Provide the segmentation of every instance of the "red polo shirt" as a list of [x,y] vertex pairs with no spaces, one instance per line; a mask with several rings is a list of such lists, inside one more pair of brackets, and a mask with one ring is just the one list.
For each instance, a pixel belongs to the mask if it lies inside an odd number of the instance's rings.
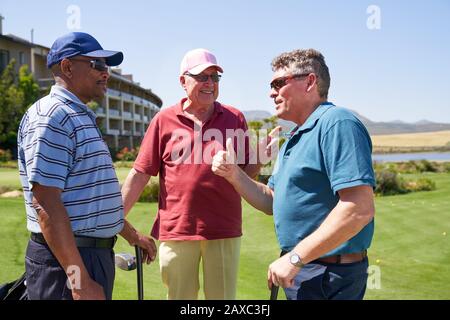
[[[211,240],[242,236],[242,219],[241,200],[239,195],[225,179],[214,174],[211,170],[211,158],[217,151],[225,149],[227,130],[241,129],[244,133],[248,128],[243,114],[235,108],[215,102],[213,115],[201,128],[183,114],[182,109],[184,99],[177,104],[161,111],[154,117],[148,128],[140,148],[139,154],[134,164],[134,170],[153,176],[159,175],[160,188],[158,213],[151,233],[154,238],[161,240]],[[246,143],[240,151],[236,141],[240,140],[235,138],[234,143],[235,151],[240,153],[241,163],[247,164],[249,159],[248,144],[248,138],[240,139]]]

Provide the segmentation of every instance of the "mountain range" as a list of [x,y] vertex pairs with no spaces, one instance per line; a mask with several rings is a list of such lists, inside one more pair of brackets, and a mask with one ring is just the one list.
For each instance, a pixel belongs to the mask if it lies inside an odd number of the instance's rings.
[[[396,120],[387,122],[376,122],[369,119],[352,110],[351,111],[355,114],[366,127],[371,135],[379,135],[396,134],[407,133],[428,132],[450,130],[450,124],[446,123],[439,123],[423,120],[412,123],[405,122],[400,120]],[[269,112],[261,110],[252,110],[250,111],[243,111],[247,121],[259,121],[273,116]],[[295,124],[292,122],[279,119],[278,124],[282,126],[284,131],[291,129]]]

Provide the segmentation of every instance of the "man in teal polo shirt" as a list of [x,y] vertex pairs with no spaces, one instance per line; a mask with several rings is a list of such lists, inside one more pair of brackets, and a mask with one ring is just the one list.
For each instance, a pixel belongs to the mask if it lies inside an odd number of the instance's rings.
[[284,255],[270,265],[268,271],[269,288],[273,285],[282,286],[288,299],[362,299],[366,289],[368,261],[367,252],[373,236],[374,226],[374,212],[373,189],[375,182],[371,159],[371,139],[363,124],[350,112],[327,101],[330,77],[323,55],[313,49],[283,53],[272,61],[273,76],[270,96],[274,99],[277,116],[282,119],[293,121],[297,124],[280,150],[275,168],[267,186],[250,179],[236,165],[227,163],[232,157],[232,150],[222,151],[215,155],[212,166],[213,172],[227,179],[242,196],[256,208],[274,217],[277,238]]

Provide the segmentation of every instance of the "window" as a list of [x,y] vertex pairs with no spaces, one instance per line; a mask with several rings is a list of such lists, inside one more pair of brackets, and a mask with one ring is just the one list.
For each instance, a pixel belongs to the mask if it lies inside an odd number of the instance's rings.
[[3,72],[4,68],[5,69],[9,62],[9,51],[5,50],[0,50],[0,72]]
[[25,64],[25,56],[24,52],[19,52],[19,66],[20,66],[24,64]]

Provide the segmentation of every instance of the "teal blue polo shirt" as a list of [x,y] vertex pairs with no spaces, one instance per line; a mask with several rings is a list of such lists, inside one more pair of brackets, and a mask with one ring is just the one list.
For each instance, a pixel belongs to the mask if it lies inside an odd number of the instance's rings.
[[[369,134],[363,124],[350,111],[327,102],[320,105],[308,118],[303,125],[292,130],[289,138],[281,147],[273,173],[269,180],[268,185],[274,191],[273,210],[276,233],[281,249],[288,251],[292,250],[298,243],[317,229],[339,201],[338,191],[347,188],[363,185],[375,186],[375,180],[371,157],[372,146]],[[352,238],[324,256],[359,252],[369,247],[373,236],[374,228],[373,220]]]

